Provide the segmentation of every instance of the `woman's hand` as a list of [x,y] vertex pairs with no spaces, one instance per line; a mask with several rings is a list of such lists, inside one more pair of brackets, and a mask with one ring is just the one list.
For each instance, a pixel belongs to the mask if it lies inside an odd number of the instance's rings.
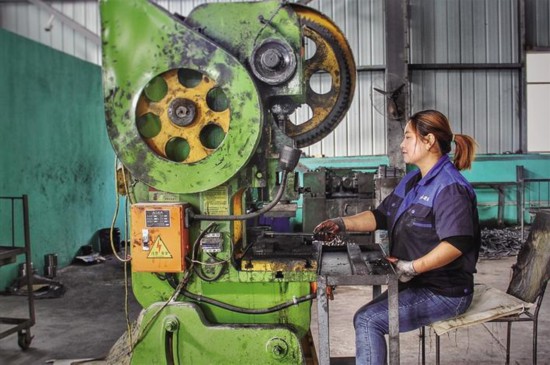
[[403,282],[407,282],[411,280],[415,276],[419,273],[414,269],[413,261],[401,260],[396,258],[392,256],[385,257],[390,263],[394,265],[396,272],[399,281]]
[[336,217],[338,218],[329,219],[322,222],[314,228],[313,232],[316,239],[323,241],[330,241],[334,240],[335,236],[341,232],[345,232],[346,230],[345,223],[341,217]]

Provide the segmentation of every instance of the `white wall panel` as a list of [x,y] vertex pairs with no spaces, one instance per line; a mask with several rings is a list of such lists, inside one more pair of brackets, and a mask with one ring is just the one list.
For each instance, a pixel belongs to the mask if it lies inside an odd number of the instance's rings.
[[528,151],[532,152],[550,152],[550,87],[550,51],[543,53],[531,53],[527,54],[527,136]]
[[529,53],[526,55],[527,71],[526,69],[527,79],[527,83],[541,82],[550,83],[550,52],[546,53]]

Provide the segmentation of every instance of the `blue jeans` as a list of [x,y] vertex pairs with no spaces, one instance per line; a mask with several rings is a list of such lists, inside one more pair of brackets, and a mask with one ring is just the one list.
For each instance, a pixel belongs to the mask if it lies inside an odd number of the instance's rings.
[[[472,300],[472,294],[464,297],[448,297],[436,294],[425,288],[407,288],[399,292],[399,332],[407,332],[432,323],[436,321],[452,318],[466,311]],[[379,365],[386,363],[387,349],[384,335],[389,333],[388,318],[388,301],[387,291],[359,309],[355,315],[354,322],[356,341],[356,365],[370,364]]]

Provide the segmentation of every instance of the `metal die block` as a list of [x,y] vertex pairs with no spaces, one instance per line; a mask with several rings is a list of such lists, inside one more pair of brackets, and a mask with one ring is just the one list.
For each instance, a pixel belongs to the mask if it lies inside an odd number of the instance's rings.
[[132,271],[137,272],[181,272],[185,270],[185,257],[189,249],[189,232],[185,225],[185,210],[188,204],[178,203],[152,204],[148,203],[139,203],[131,206],[131,245]]
[[325,197],[312,197],[304,196],[303,203],[303,210],[302,214],[303,220],[303,232],[312,232],[315,227],[321,222],[327,218],[326,201]]
[[341,198],[337,199],[326,199],[326,205],[325,209],[328,218],[333,218],[343,216],[348,216],[357,214],[366,210],[370,210],[373,205],[372,199],[346,198]]

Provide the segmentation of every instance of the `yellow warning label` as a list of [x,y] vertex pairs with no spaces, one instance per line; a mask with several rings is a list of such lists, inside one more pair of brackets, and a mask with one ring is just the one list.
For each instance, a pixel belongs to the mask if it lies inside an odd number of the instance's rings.
[[202,195],[203,199],[203,203],[204,209],[207,214],[214,215],[228,215],[229,213],[228,188],[225,186],[219,186],[203,193]]
[[170,259],[172,256],[165,244],[162,240],[160,236],[155,240],[155,241],[152,246],[148,255],[147,258],[151,259],[164,258]]

